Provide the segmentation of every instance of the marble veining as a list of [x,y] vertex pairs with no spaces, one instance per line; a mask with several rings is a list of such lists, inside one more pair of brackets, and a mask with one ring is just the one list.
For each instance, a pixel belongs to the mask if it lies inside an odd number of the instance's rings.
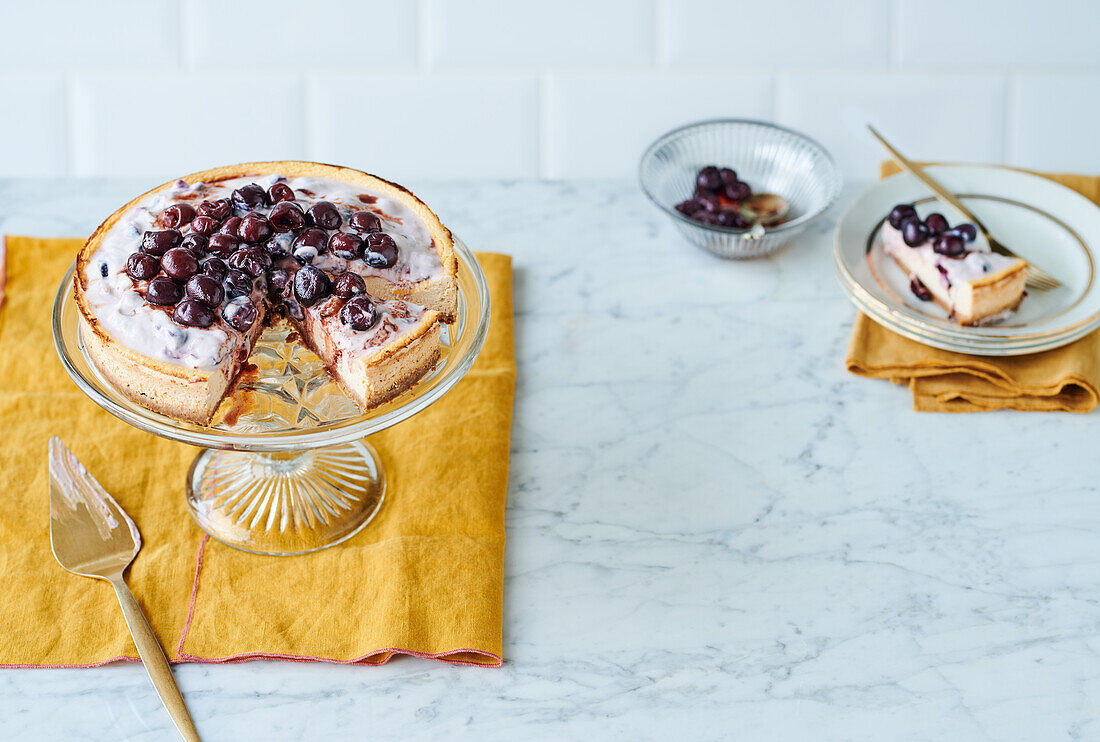
[[[519,366],[507,522],[504,668],[493,671],[405,658],[377,668],[257,662],[231,666],[182,665],[176,673],[204,739],[553,740],[1088,740],[1100,738],[1100,459],[1094,454],[1098,415],[1004,413],[958,416],[913,413],[905,389],[845,374],[842,361],[855,312],[834,279],[831,254],[835,210],[786,251],[755,262],[724,262],[687,245],[629,182],[409,183],[471,247],[514,254]],[[0,670],[0,732],[9,740],[157,740],[173,738],[170,724],[140,666],[114,666],[95,670]],[[0,181],[0,232],[80,235],[145,184],[119,181]]]

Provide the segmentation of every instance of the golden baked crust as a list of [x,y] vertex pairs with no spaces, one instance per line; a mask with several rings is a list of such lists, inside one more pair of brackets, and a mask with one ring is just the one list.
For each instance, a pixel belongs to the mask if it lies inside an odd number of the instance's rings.
[[[228,391],[246,358],[227,359],[225,366],[210,370],[188,368],[140,354],[112,338],[100,325],[85,298],[87,266],[105,236],[125,214],[142,201],[181,180],[191,184],[224,180],[253,175],[281,174],[290,177],[330,178],[376,191],[411,208],[425,224],[440,255],[443,271],[439,277],[405,287],[377,277],[363,277],[370,293],[379,298],[405,300],[429,307],[419,325],[382,348],[380,353],[363,360],[363,367],[394,363],[397,382],[383,394],[364,394],[350,388],[337,372],[334,376],[363,408],[371,408],[401,393],[426,373],[439,358],[440,322],[453,322],[457,313],[457,261],[452,234],[429,208],[406,188],[370,174],[345,167],[301,161],[273,161],[245,163],[209,169],[171,180],[140,195],[115,211],[95,230],[78,253],[73,282],[74,296],[80,313],[79,322],[89,355],[102,374],[131,400],[162,414],[203,425],[209,424],[219,404]],[[337,359],[322,352],[311,336],[307,342],[331,370],[337,368]],[[247,346],[250,350],[263,327],[264,310],[262,306]],[[426,348],[435,339],[434,353]],[[416,362],[401,363],[405,358]]]

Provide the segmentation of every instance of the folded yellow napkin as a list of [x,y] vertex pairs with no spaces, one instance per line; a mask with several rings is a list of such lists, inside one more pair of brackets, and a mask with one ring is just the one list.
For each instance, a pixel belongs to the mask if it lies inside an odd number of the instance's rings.
[[136,522],[145,543],[127,578],[171,660],[217,662],[270,658],[378,664],[399,653],[489,667],[501,664],[504,515],[515,368],[512,333],[511,263],[508,255],[478,254],[489,280],[492,300],[491,328],[483,351],[469,375],[441,400],[417,416],[370,438],[387,469],[387,498],[375,520],[349,541],[321,552],[295,557],[262,557],[239,552],[205,537],[185,510],[183,490],[187,467],[199,450],[139,431],[106,413],[79,392],[63,370],[51,344],[50,309],[54,293],[82,240],[8,237],[6,297],[0,311],[0,411],[5,431],[0,461],[6,487],[0,502],[0,557],[5,581],[0,596],[0,666],[89,666],[138,657],[109,584],[65,573],[50,553],[46,448],[49,436],[59,435]]
[[[909,386],[913,393],[914,407],[917,411],[962,412],[1001,409],[1088,412],[1096,408],[1100,395],[1100,330],[1060,348],[1029,355],[997,358],[962,354],[930,347],[901,336],[877,324],[861,313],[856,320],[846,358],[847,370],[858,375],[886,379]],[[1036,174],[1072,188],[1100,205],[1100,177],[1066,174]],[[883,163],[881,175],[885,177],[899,171],[894,163]]]

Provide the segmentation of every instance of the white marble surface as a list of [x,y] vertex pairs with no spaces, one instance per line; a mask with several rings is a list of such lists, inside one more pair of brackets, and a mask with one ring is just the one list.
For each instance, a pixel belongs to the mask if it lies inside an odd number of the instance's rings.
[[[630,183],[430,183],[418,190],[471,246],[515,255],[519,376],[514,423],[506,557],[505,666],[494,671],[401,658],[381,668],[265,663],[178,666],[177,675],[205,740],[353,739],[1048,740],[1100,739],[1100,459],[1095,452],[1100,416],[1008,413],[950,416],[913,413],[905,389],[846,375],[842,363],[854,311],[836,284],[830,261],[833,214],[779,256],[753,262],[722,262],[684,243]],[[171,740],[170,724],[140,666],[95,669],[0,671],[0,737],[11,740]],[[79,235],[146,183],[0,181],[0,232]]]

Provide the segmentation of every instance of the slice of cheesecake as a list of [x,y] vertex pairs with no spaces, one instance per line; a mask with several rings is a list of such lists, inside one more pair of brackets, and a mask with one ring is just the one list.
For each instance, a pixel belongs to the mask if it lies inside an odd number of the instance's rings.
[[439,358],[441,326],[457,314],[457,263],[451,234],[419,199],[399,186],[355,170],[313,163],[271,161],[206,170],[160,186],[120,208],[99,227],[79,253],[73,282],[82,337],[93,363],[110,383],[136,403],[180,420],[208,425],[247,359],[264,327],[285,317],[353,399],[366,410],[401,394],[432,369]]
[[911,277],[910,290],[923,301],[934,300],[960,325],[973,325],[993,321],[1016,309],[1026,295],[1027,263],[1021,259],[993,253],[985,243],[977,241],[977,231],[973,225],[964,224],[951,229],[940,214],[931,214],[923,221],[918,218],[912,206],[904,204],[894,208],[881,229],[885,252]]

